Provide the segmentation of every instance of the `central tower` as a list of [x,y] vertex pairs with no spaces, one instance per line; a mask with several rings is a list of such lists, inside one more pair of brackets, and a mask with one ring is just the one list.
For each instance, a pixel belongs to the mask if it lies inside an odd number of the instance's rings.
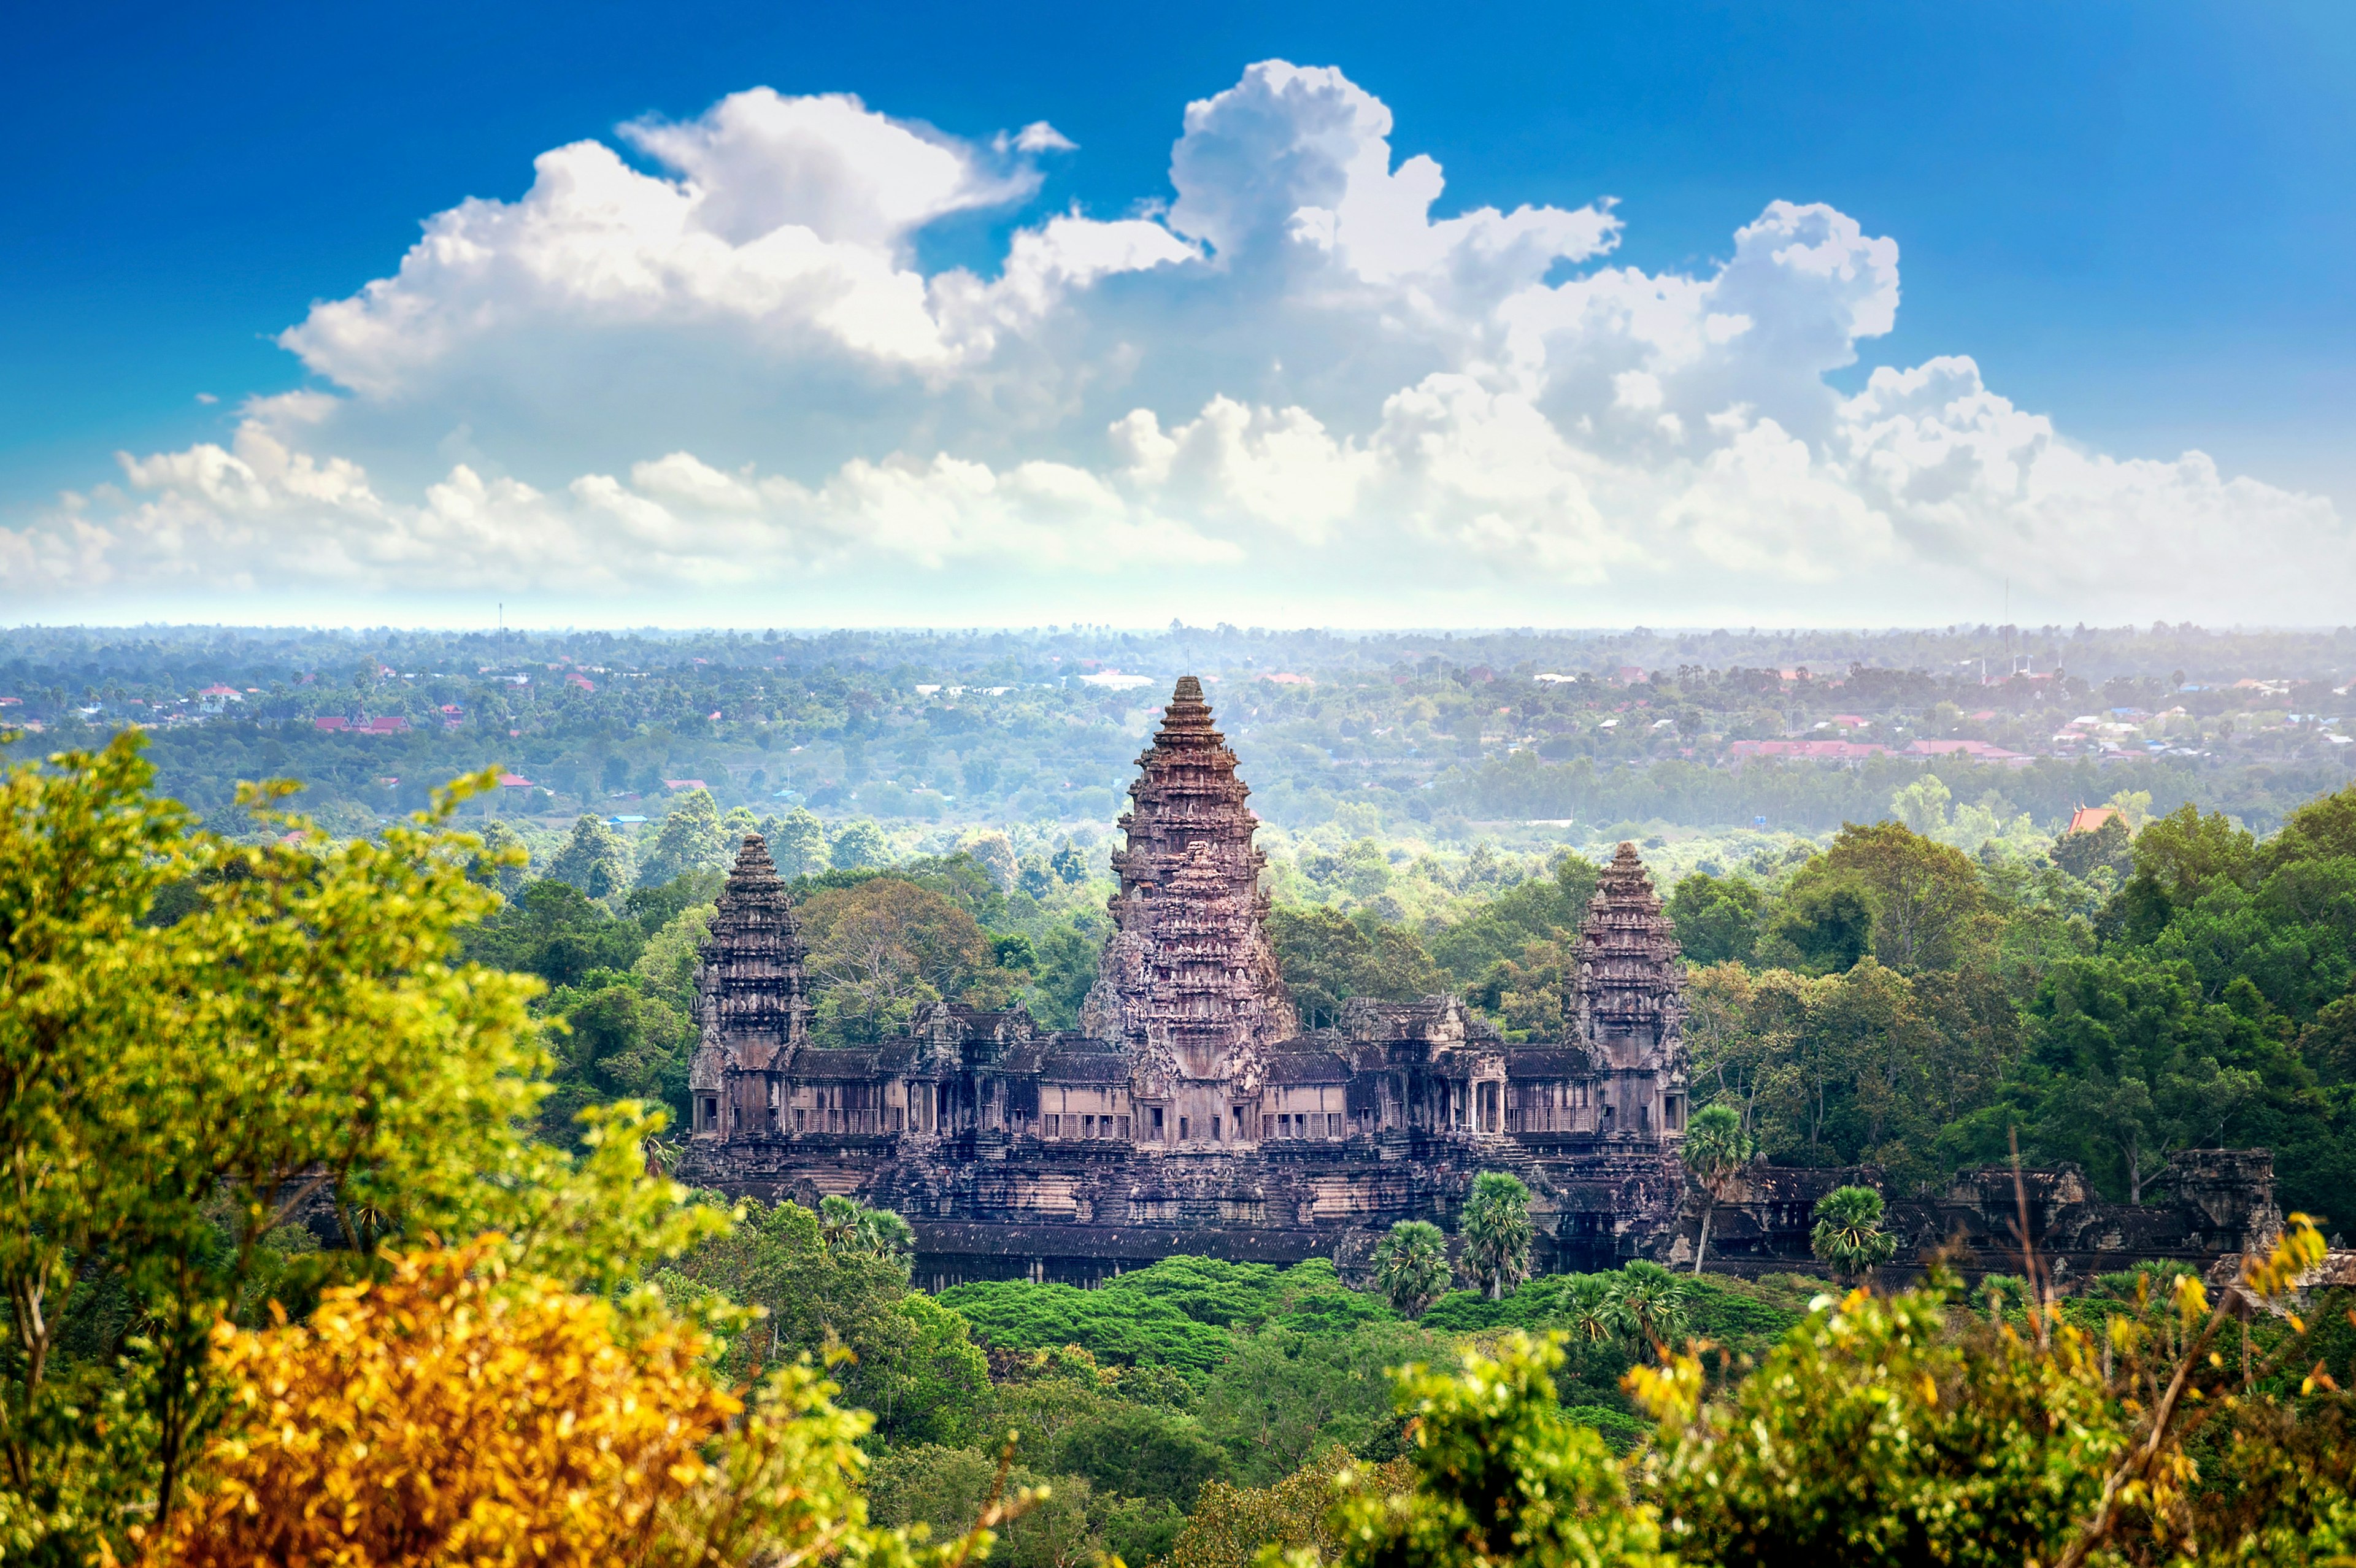
[[1120,889],[1108,904],[1116,927],[1083,1016],[1084,1029],[1123,1051],[1131,1064],[1131,1093],[1149,1136],[1158,1113],[1162,1142],[1258,1142],[1258,1104],[1270,1048],[1299,1031],[1263,923],[1269,903],[1258,882],[1266,857],[1252,845],[1257,820],[1244,805],[1249,791],[1237,774],[1237,758],[1215,729],[1196,677],[1180,677],[1152,744],[1140,758],[1130,812],[1119,819],[1127,845],[1111,859]]

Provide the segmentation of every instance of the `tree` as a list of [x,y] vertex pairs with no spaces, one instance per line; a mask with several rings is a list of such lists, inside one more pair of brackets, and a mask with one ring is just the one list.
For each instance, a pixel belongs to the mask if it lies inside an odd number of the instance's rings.
[[1529,1216],[1530,1193],[1525,1183],[1508,1172],[1484,1171],[1477,1176],[1460,1221],[1464,1240],[1462,1262],[1475,1286],[1496,1300],[1528,1276],[1534,1232]]
[[571,990],[555,998],[566,1028],[555,1043],[559,1058],[554,1091],[542,1107],[541,1123],[547,1136],[561,1142],[573,1136],[572,1119],[584,1104],[627,1097],[666,1106],[677,1116],[685,1110],[688,1067],[697,1037],[690,1018],[663,998],[646,994],[634,985],[615,983],[583,992]]
[[873,822],[860,820],[847,825],[834,836],[830,851],[830,863],[835,869],[851,870],[884,867],[892,861],[890,842]]
[[[1020,1466],[1001,1476],[995,1456],[979,1450],[932,1443],[889,1447],[867,1469],[867,1489],[877,1522],[897,1528],[919,1527],[954,1541],[1003,1489],[1013,1495],[1032,1494],[1030,1506],[998,1530],[989,1550],[989,1560],[1006,1568],[1068,1568],[1091,1561],[1088,1483],[1068,1477],[1047,1477]],[[948,1568],[954,1560],[945,1552],[938,1560]]]
[[2123,816],[2114,814],[2094,830],[2065,832],[2054,841],[2051,855],[2055,863],[2071,875],[2084,880],[2093,876],[2097,868],[2106,868],[2115,876],[2126,876],[2133,864],[2129,828]]
[[635,923],[616,919],[606,909],[568,882],[546,879],[525,884],[519,896],[463,935],[467,957],[506,971],[533,974],[552,987],[575,986],[594,970],[626,968],[637,956],[646,938]]
[[548,863],[545,875],[552,880],[568,884],[592,900],[604,900],[624,893],[630,884],[628,847],[604,819],[594,815],[584,814],[577,820],[567,840]]
[[1075,920],[1050,927],[1034,947],[1032,985],[1027,994],[1033,1010],[1043,1026],[1051,1029],[1077,1028],[1081,1008],[1098,976],[1102,941],[1091,925]]
[[1755,885],[1740,876],[1720,879],[1697,871],[1680,880],[1665,906],[1687,963],[1703,965],[1725,962],[1749,963],[1754,955],[1764,900]]
[[1268,930],[1290,996],[1304,1027],[1331,1027],[1339,1022],[1342,1003],[1357,996],[1388,1001],[1412,1000],[1444,987],[1445,977],[1411,932],[1365,913],[1353,917],[1323,905],[1284,907],[1271,912]]
[[729,1235],[706,1241],[656,1280],[669,1296],[712,1291],[765,1315],[730,1344],[722,1363],[733,1375],[748,1376],[801,1355],[821,1356],[836,1346],[852,1352],[838,1370],[844,1402],[873,1413],[879,1433],[894,1441],[960,1442],[980,1435],[981,1406],[989,1390],[987,1363],[957,1307],[908,1287],[909,1253],[897,1247],[896,1218],[841,1200],[825,1216],[790,1202],[744,1204],[742,1221]]
[[1515,1331],[1505,1336],[1494,1357],[1468,1351],[1455,1372],[1408,1367],[1398,1373],[1398,1408],[1414,1421],[1408,1489],[1359,1471],[1346,1472],[1332,1524],[1342,1541],[1338,1561],[1349,1568],[1484,1568],[1510,1563],[1553,1568],[1671,1568],[1676,1558],[1662,1550],[1658,1517],[1650,1506],[1633,1500],[1620,1467],[1597,1432],[1564,1413],[1551,1374],[1563,1364],[1560,1345]]
[[888,1210],[870,1209],[844,1196],[830,1195],[821,1200],[819,1211],[820,1231],[828,1245],[834,1253],[895,1262],[905,1269],[913,1259],[915,1249],[913,1230],[900,1215]]
[[388,1281],[328,1291],[312,1321],[254,1333],[223,1328],[216,1340],[233,1416],[206,1456],[200,1498],[171,1536],[164,1561],[190,1567],[262,1561],[530,1560],[559,1565],[646,1560],[647,1526],[712,1478],[701,1451],[742,1408],[699,1364],[702,1338],[682,1324],[628,1339],[612,1304],[542,1281],[504,1279],[487,1245],[402,1255]]
[[[361,1260],[384,1224],[449,1225],[481,1215],[528,1154],[518,1129],[538,1096],[524,1076],[538,1056],[528,979],[452,966],[456,926],[487,912],[497,896],[476,883],[482,842],[426,821],[387,827],[380,839],[335,845],[283,816],[258,847],[192,833],[183,808],[146,796],[151,774],[134,731],[97,753],[68,752],[0,775],[0,1279],[8,1308],[7,1356],[0,1359],[0,1518],[64,1555],[89,1553],[138,1498],[160,1522],[176,1509],[189,1453],[219,1406],[209,1360],[212,1321],[265,1264],[263,1239],[314,1197],[330,1197]],[[199,903],[169,926],[142,922],[158,885],[185,877],[201,888]],[[71,1353],[59,1336],[103,1299],[95,1344]],[[265,810],[285,791],[261,787],[241,797]]]
[[1812,974],[1845,973],[1870,950],[1874,923],[1873,908],[1863,890],[1847,881],[1815,879],[1797,881],[1769,918],[1762,933],[1762,941],[1784,951],[1767,955],[1777,962],[1794,963]]
[[495,818],[486,823],[482,830],[483,850],[476,859],[471,874],[481,885],[496,888],[503,896],[512,897],[524,883],[528,876],[529,852],[520,836],[505,822]]
[[1562,943],[1574,939],[1582,925],[1600,873],[1596,864],[1566,851],[1550,865],[1548,876],[1532,879],[1500,891],[1468,917],[1451,925],[1433,938],[1430,955],[1461,984],[1471,985],[1499,961],[1522,955],[1532,942]]
[[641,863],[637,880],[641,888],[658,887],[689,872],[724,869],[732,857],[715,803],[707,789],[695,789],[676,797],[658,833],[654,844]]
[[1051,860],[1051,866],[1058,880],[1067,886],[1075,886],[1087,880],[1087,865],[1082,853],[1071,840],[1067,838],[1060,842]]
[[2266,869],[2275,870],[2297,861],[2332,859],[2356,859],[2356,785],[2308,802],[2288,815],[2279,831],[2260,848],[2260,858]]
[[781,876],[789,880],[819,872],[829,866],[829,851],[823,826],[816,816],[804,807],[798,806],[782,817],[769,819],[764,826],[764,837]]
[[1435,1224],[1421,1221],[1397,1221],[1375,1249],[1373,1259],[1376,1287],[1395,1309],[1409,1317],[1419,1317],[1447,1289],[1451,1274],[1444,1236]]
[[1976,867],[1962,851],[1929,839],[1893,821],[1865,827],[1845,825],[1822,859],[1826,876],[1851,878],[1867,891],[1873,912],[1873,948],[1877,957],[1901,974],[1957,965],[1987,924],[1986,901]]
[[2212,886],[2230,885],[2248,889],[2256,884],[2257,855],[2254,837],[2219,812],[2204,816],[2189,802],[2174,812],[2150,821],[2134,839],[2135,877],[2127,892],[2138,886],[2160,895],[2169,909],[2188,908]]
[[1271,1547],[1287,1554],[1307,1552],[1322,1562],[1338,1562],[1344,1549],[1340,1527],[1333,1518],[1336,1481],[1343,1474],[1364,1475],[1366,1488],[1387,1495],[1405,1492],[1412,1484],[1413,1471],[1404,1458],[1360,1470],[1344,1446],[1334,1443],[1317,1451],[1305,1465],[1269,1488],[1248,1488],[1212,1479],[1201,1488],[1194,1507],[1168,1556],[1169,1568],[1253,1568]]
[[[1669,1520],[1687,1561],[1740,1565],[1820,1562],[1863,1564],[1954,1563],[1959,1568],[2184,1560],[2301,1563],[2323,1560],[2303,1541],[2280,1556],[2254,1552],[2261,1533],[2196,1528],[2203,1493],[2228,1510],[2267,1469],[2265,1449],[2231,1446],[2232,1485],[2201,1487],[2186,1443],[2211,1413],[2250,1403],[2242,1369],[2211,1349],[2238,1307],[2280,1299],[2323,1243],[2302,1215],[2270,1255],[2247,1259],[2235,1289],[2211,1307],[2198,1278],[2185,1274],[2167,1294],[2139,1293],[2089,1332],[2040,1290],[2029,1292],[2018,1320],[1983,1321],[1954,1312],[1952,1276],[1885,1300],[1859,1290],[1814,1311],[1739,1381],[1713,1383],[1694,1354],[1631,1375],[1632,1392],[1660,1422],[1647,1492]],[[2345,1488],[2328,1482],[2302,1501],[2347,1520]],[[2339,1531],[2318,1531],[2329,1552]]]
[[602,1296],[501,1267],[505,1243],[487,1237],[466,1248],[394,1255],[386,1280],[328,1291],[311,1321],[247,1332],[224,1324],[215,1332],[232,1414],[205,1453],[193,1507],[164,1530],[148,1559],[162,1568],[204,1568],[263,1562],[509,1562],[645,1565],[841,1559],[888,1568],[946,1568],[988,1552],[991,1530],[1016,1512],[981,1499],[950,1528],[973,1531],[929,1552],[868,1522],[857,1444],[870,1418],[833,1403],[834,1389],[806,1362],[781,1369],[740,1400],[712,1376],[705,1334],[644,1298],[626,1310]]
[[1844,1186],[1820,1199],[1814,1210],[1815,1223],[1811,1234],[1812,1251],[1818,1259],[1833,1265],[1846,1283],[1894,1256],[1897,1240],[1883,1230],[1884,1201],[1879,1191],[1868,1187]]
[[1693,1273],[1702,1273],[1715,1206],[1727,1199],[1751,1158],[1755,1144],[1744,1127],[1740,1114],[1730,1105],[1713,1103],[1691,1117],[1680,1152],[1680,1158],[1703,1196],[1701,1226]]
[[1376,1453],[1395,1428],[1387,1369],[1449,1354],[1444,1338],[1387,1317],[1338,1329],[1325,1322],[1304,1328],[1275,1323],[1238,1340],[1227,1359],[1212,1371],[1192,1405],[1206,1435],[1224,1445],[1230,1477],[1260,1485],[1277,1479],[1310,1460],[1320,1447],[1334,1442],[1362,1455]]
[[896,877],[876,877],[845,888],[829,888],[809,898],[799,912],[821,1025],[846,1039],[873,1039],[905,1022],[925,1003],[949,998],[981,1006],[1001,1005],[1022,982],[995,967],[991,942],[972,916],[942,895]]
[[1604,1293],[1604,1309],[1618,1333],[1633,1342],[1640,1359],[1649,1360],[1679,1344],[1686,1337],[1690,1317],[1690,1302],[1687,1287],[1668,1270],[1646,1260],[1633,1260],[1609,1279]]

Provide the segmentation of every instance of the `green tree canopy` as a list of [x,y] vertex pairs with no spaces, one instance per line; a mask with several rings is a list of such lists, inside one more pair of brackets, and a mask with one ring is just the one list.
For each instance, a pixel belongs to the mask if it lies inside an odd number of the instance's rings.
[[1451,1275],[1445,1235],[1436,1226],[1422,1221],[1397,1221],[1377,1245],[1373,1255],[1376,1288],[1397,1310],[1408,1317],[1419,1317],[1446,1290]]
[[1815,1256],[1837,1269],[1844,1279],[1851,1279],[1894,1256],[1897,1240],[1881,1228],[1885,1203],[1879,1192],[1869,1187],[1844,1185],[1820,1200],[1815,1207],[1811,1245]]
[[1411,932],[1365,913],[1352,917],[1327,906],[1280,907],[1270,913],[1268,929],[1290,996],[1305,1029],[1337,1025],[1343,1001],[1360,997],[1387,1001],[1411,1000],[1444,988],[1446,978]]
[[1699,965],[1728,961],[1749,963],[1754,956],[1765,899],[1757,887],[1740,876],[1719,878],[1698,870],[1681,880],[1666,902],[1665,911],[1672,920],[1687,962]]
[[683,793],[671,803],[671,809],[659,828],[654,843],[641,860],[637,880],[640,887],[654,888],[690,872],[724,869],[733,859],[733,848],[723,827],[716,804],[708,791],[701,788]]
[[605,819],[591,814],[579,816],[565,842],[547,862],[546,877],[568,884],[593,900],[604,900],[624,893],[630,884],[628,848]]
[[1496,1299],[1528,1277],[1534,1232],[1529,1214],[1530,1192],[1519,1179],[1505,1171],[1483,1171],[1476,1176],[1460,1221],[1464,1241],[1462,1264],[1476,1286]]
[[973,917],[942,895],[901,878],[873,877],[848,887],[825,889],[810,897],[798,911],[822,1028],[844,1039],[873,1039],[904,1023],[926,1003],[948,998],[985,1007],[1001,1005],[1022,983],[1022,976],[998,968],[991,941]]

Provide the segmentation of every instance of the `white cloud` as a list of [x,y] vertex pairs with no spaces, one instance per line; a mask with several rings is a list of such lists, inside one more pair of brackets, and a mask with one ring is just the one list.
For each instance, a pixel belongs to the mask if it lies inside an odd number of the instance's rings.
[[1076,209],[1024,217],[988,268],[925,267],[926,229],[957,213],[1020,213],[1040,187],[1035,160],[1077,150],[1045,121],[965,140],[837,96],[736,92],[689,122],[634,121],[618,136],[646,168],[595,141],[550,150],[518,201],[466,200],[434,216],[392,272],[313,310],[280,339],[324,385],[249,403],[230,442],[121,460],[122,477],[0,530],[0,591],[18,613],[90,603],[187,604],[501,592],[645,622],[787,604],[804,620],[947,611],[963,622],[1123,604],[1227,619],[1274,603],[1301,619],[1944,620],[1981,610],[1999,576],[2045,615],[2340,620],[2356,575],[2347,527],[2329,501],[2223,475],[2198,452],[2164,461],[2092,453],[1987,387],[1968,357],[1876,369],[1853,397],[1826,380],[1893,326],[1900,302],[1899,247],[1831,207],[1775,201],[1735,232],[1726,261],[1686,273],[1601,264],[1623,230],[1611,201],[1450,210],[1438,163],[1394,152],[1391,111],[1337,70],[1267,61],[1183,112],[1168,187],[1111,220]]

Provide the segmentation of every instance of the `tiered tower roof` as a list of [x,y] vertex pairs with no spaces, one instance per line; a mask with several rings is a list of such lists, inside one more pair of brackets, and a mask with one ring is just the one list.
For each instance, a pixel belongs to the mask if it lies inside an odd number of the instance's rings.
[[798,1048],[804,1040],[809,1007],[804,965],[806,954],[786,886],[760,837],[747,835],[699,949],[697,1017],[705,1043],[727,1045],[739,1066],[761,1068]]
[[1622,842],[1601,875],[1581,930],[1577,953],[1576,987],[1581,1021],[1611,1030],[1672,1021],[1683,987],[1681,952],[1673,929],[1633,844]]
[[1256,1078],[1259,1051],[1299,1031],[1263,923],[1269,901],[1258,885],[1266,857],[1252,844],[1258,820],[1244,805],[1249,791],[1237,774],[1237,758],[1216,729],[1196,677],[1180,677],[1152,745],[1138,759],[1140,773],[1130,792],[1134,807],[1119,820],[1128,842],[1111,859],[1120,888],[1108,905],[1117,926],[1089,1010],[1095,1025],[1184,1077],[1247,1082]]
[[1118,918],[1135,906],[1138,889],[1161,885],[1183,864],[1196,843],[1209,847],[1215,869],[1237,890],[1255,892],[1265,857],[1251,844],[1258,820],[1244,805],[1249,791],[1237,775],[1237,759],[1215,727],[1197,677],[1181,677],[1152,745],[1137,759],[1140,774],[1130,789],[1134,809],[1119,819],[1128,848],[1113,855],[1112,865],[1122,889],[1112,908]]

